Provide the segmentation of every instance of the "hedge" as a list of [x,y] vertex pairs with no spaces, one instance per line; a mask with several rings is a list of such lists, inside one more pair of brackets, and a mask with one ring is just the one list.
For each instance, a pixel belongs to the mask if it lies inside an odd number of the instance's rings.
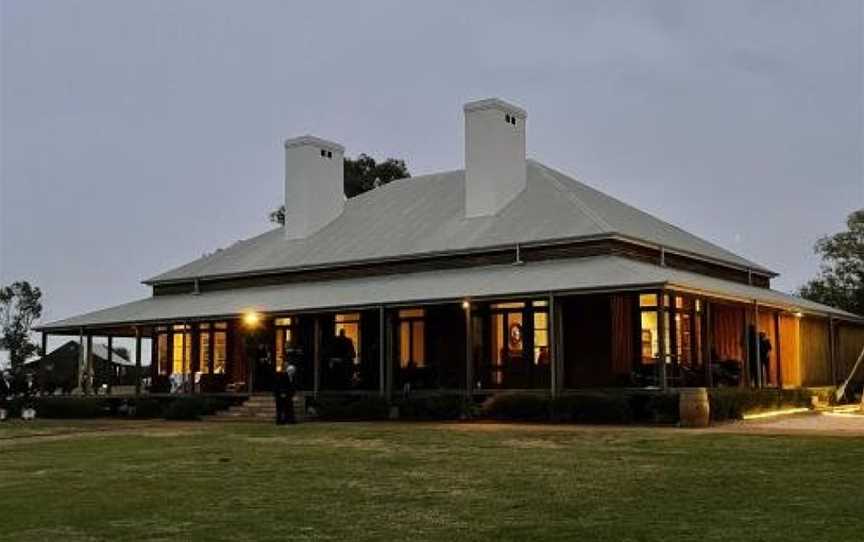
[[404,397],[393,401],[393,405],[399,408],[399,417],[403,419],[422,420],[451,420],[465,418],[471,416],[470,407],[464,394],[449,393],[436,395],[412,396]]
[[810,407],[812,403],[813,392],[806,389],[778,390],[774,389],[764,389],[760,390],[733,388],[719,388],[709,390],[710,417],[712,421],[740,420],[745,414],[786,408],[803,407]]
[[318,418],[323,420],[340,421],[373,420],[383,420],[389,417],[390,406],[385,398],[375,395],[358,395],[360,396],[324,397],[313,400],[309,399],[309,404],[315,411]]
[[[163,418],[173,420],[194,420],[227,408],[239,401],[231,397],[217,397],[185,396],[156,398],[152,397],[144,397],[136,399],[124,399],[109,397],[85,397],[38,397],[30,400],[38,418],[55,419],[80,419],[128,416],[142,419]],[[23,399],[15,399],[9,407],[11,417],[20,416],[23,403]]]

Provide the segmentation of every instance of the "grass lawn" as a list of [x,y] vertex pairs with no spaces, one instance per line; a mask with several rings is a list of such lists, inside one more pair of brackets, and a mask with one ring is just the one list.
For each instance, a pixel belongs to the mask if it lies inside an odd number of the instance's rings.
[[436,424],[310,424],[281,428],[272,425],[156,422],[111,424],[41,422],[0,425],[0,539],[5,540],[318,540],[724,540],[860,540],[864,521],[864,438],[736,435],[668,429]]

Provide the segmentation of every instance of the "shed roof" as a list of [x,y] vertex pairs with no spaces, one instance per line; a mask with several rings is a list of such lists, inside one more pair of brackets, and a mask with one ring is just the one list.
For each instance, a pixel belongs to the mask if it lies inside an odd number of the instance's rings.
[[772,274],[768,269],[598,191],[566,175],[532,160],[527,160],[527,187],[497,215],[466,219],[464,209],[464,169],[395,181],[348,200],[342,215],[306,239],[286,239],[281,228],[276,228],[151,278],[146,283],[170,282],[210,277],[220,277],[438,254],[473,251],[506,246],[618,235],[736,267]]
[[792,311],[857,320],[855,315],[784,293],[615,256],[591,257],[526,263],[522,265],[501,265],[299,283],[188,294],[156,296],[46,324],[37,328],[46,331],[73,330],[79,328],[237,316],[251,310],[270,313],[312,310],[331,310],[354,307],[448,301],[470,298],[541,295],[556,293],[670,287],[743,302],[752,302]]

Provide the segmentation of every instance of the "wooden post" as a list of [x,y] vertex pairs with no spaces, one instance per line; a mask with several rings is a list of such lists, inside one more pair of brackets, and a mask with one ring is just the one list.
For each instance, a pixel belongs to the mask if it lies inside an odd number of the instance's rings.
[[42,331],[41,336],[41,357],[45,357],[47,354],[47,332]]
[[775,325],[775,343],[774,347],[776,363],[777,379],[777,389],[783,389],[782,359],[781,352],[781,333],[780,329],[781,323],[780,311],[775,311],[774,315]]
[[465,388],[466,396],[470,399],[473,395],[474,386],[473,355],[472,316],[472,306],[470,301],[467,300],[463,302],[463,309],[465,316],[465,350],[466,390]]
[[704,337],[705,343],[703,346],[703,357],[705,364],[705,372],[706,386],[709,388],[713,387],[713,374],[712,370],[713,358],[713,341],[712,318],[711,303],[703,300],[704,306],[704,310],[705,332]]
[[661,389],[666,390],[667,386],[666,364],[667,358],[666,323],[667,309],[665,299],[664,291],[658,291],[658,342],[659,348],[658,371],[658,384]]
[[743,342],[744,360],[742,374],[743,375],[742,384],[746,387],[751,387],[750,362],[750,351],[749,328],[749,311],[746,311],[746,305],[743,311],[744,315],[743,336]]
[[84,328],[79,328],[79,353],[78,376],[78,386],[81,392],[84,392],[86,365],[86,357],[84,337]]
[[836,330],[833,316],[829,316],[828,322],[829,330],[829,360],[832,382],[835,387],[838,383],[838,373],[836,363],[835,345],[836,337]]
[[95,388],[95,378],[92,351],[92,335],[88,334],[86,337],[86,355],[87,375],[89,392],[94,392]]
[[320,380],[321,376],[320,372],[321,360],[321,341],[322,335],[320,315],[315,315],[314,320],[313,347],[313,373],[314,377],[313,386],[313,396],[317,399],[320,389]]
[[134,329],[135,331],[135,395],[136,397],[140,396],[141,388],[141,336],[140,329],[137,325]]
[[391,313],[384,311],[385,331],[384,335],[385,339],[385,379],[384,383],[385,387],[385,395],[388,400],[392,397],[392,390],[394,378],[393,376],[394,364],[393,346],[394,340],[393,321],[393,317]]
[[553,398],[558,396],[563,388],[562,382],[564,357],[563,356],[562,313],[556,298],[552,295],[548,295],[548,317],[547,328],[549,334],[548,341],[550,352],[550,356],[551,394]]
[[108,384],[107,391],[109,395],[112,390],[112,384],[114,375],[113,352],[113,335],[107,335],[107,351],[108,360],[107,358],[108,366]]
[[753,304],[754,326],[754,331],[755,335],[754,339],[755,351],[756,381],[756,387],[760,389],[763,387],[763,381],[761,357],[761,347],[759,335],[759,308],[758,303],[754,300]]
[[383,305],[379,305],[379,335],[378,339],[379,343],[379,393],[383,398],[386,394],[386,361],[388,357],[387,346],[385,309]]

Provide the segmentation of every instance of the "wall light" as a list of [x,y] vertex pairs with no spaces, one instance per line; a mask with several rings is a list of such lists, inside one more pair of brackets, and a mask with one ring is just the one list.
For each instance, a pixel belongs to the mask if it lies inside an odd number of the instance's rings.
[[471,305],[469,300],[464,300],[462,303],[462,307],[465,311],[466,310],[470,309]]
[[798,311],[793,313],[796,318],[803,318],[804,314],[802,312]]
[[260,322],[260,315],[256,312],[248,312],[243,315],[243,322],[245,326],[249,328],[253,328],[257,327]]

